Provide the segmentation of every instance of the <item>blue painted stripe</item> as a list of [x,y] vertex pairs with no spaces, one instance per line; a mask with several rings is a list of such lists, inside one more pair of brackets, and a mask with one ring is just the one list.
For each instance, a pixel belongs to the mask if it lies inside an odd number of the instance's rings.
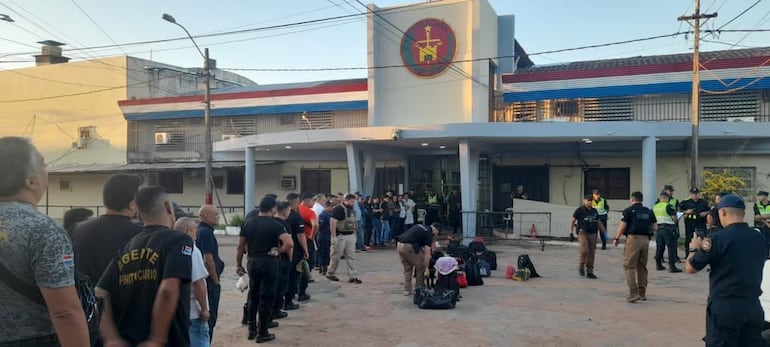
[[[368,100],[360,100],[358,101],[348,101],[321,103],[265,106],[230,108],[219,108],[213,107],[211,111],[211,117],[239,116],[282,114],[308,112],[316,112],[346,110],[359,110],[368,108]],[[131,121],[165,119],[200,118],[204,116],[203,108],[195,110],[163,111],[159,112],[139,113],[130,113],[124,114],[124,118]]]
[[[664,94],[687,93],[691,92],[692,86],[691,81],[681,82],[619,86],[584,88],[549,90],[526,92],[515,92],[505,93],[504,98],[504,102],[519,102],[558,99],[593,98],[659,94]],[[762,78],[756,82],[756,78],[745,78],[735,82],[737,79],[731,79],[723,80],[729,87],[715,80],[707,80],[701,82],[701,88],[710,91],[724,91],[737,88],[746,87],[741,90],[770,89],[770,78]]]

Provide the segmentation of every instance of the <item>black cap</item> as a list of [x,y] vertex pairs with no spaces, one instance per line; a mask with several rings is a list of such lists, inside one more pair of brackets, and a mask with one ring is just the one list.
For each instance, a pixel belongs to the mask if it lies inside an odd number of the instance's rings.
[[767,191],[759,191],[757,194],[757,196],[766,196],[770,195]]
[[265,211],[270,210],[276,207],[277,204],[276,199],[266,196],[260,201],[259,208],[260,210]]
[[700,190],[697,188],[693,188],[688,191],[692,194],[696,194],[700,193]]
[[593,194],[601,194],[601,190],[599,189],[594,189],[592,190]]
[[675,190],[672,185],[664,185],[663,191],[664,190],[668,190],[675,191]]
[[584,196],[584,200],[593,200],[593,195],[591,194],[585,194]]
[[721,200],[717,207],[718,209],[725,208],[730,208],[745,209],[745,203],[741,198],[737,196],[732,194],[728,194],[721,198]]
[[732,192],[728,191],[722,191],[717,194],[720,198],[730,194],[732,194]]

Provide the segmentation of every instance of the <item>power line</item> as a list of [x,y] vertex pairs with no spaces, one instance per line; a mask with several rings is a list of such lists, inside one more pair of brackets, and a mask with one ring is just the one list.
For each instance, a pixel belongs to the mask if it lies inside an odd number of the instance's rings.
[[[109,39],[112,43],[117,45],[117,43],[99,24],[80,6],[75,0],[71,0],[71,1],[80,11],[83,15],[87,18]],[[122,51],[125,55],[125,51],[123,51],[122,47],[118,47]]]
[[[76,93],[43,97],[21,99],[7,100],[0,100],[0,103],[27,102],[32,101],[38,101],[55,99],[69,97],[87,95],[108,91],[130,87],[152,82],[152,80],[147,80],[149,81],[144,81],[135,83],[112,87],[95,90]],[[160,79],[167,79],[173,76],[167,76]]]
[[760,3],[763,0],[758,0],[755,2],[747,8],[718,28],[716,29],[717,31],[722,29],[739,18]]

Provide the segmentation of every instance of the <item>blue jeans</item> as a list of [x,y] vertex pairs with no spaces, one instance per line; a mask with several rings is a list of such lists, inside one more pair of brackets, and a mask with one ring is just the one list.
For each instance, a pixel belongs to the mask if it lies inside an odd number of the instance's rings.
[[202,321],[199,319],[194,319],[190,321],[189,333],[190,337],[190,347],[210,347],[209,332],[209,326],[207,322]]
[[390,231],[391,229],[390,224],[390,220],[383,219],[381,224],[382,224],[381,232],[380,237],[380,243],[384,244],[390,240]]
[[385,242],[381,239],[382,231],[382,226],[383,224],[381,220],[377,218],[372,219],[373,229],[373,242],[375,245],[380,243],[384,243]]
[[364,250],[365,228],[365,226],[363,222],[359,223],[358,224],[357,232],[356,249],[359,250]]

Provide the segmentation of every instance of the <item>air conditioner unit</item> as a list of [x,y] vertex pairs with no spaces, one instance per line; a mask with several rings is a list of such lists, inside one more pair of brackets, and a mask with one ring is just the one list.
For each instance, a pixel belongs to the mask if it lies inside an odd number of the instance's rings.
[[280,189],[285,190],[292,190],[296,189],[296,176],[282,176],[280,180]]
[[85,148],[87,146],[88,142],[88,140],[84,138],[81,138],[74,142],[72,142],[72,148],[81,149]]
[[169,144],[169,133],[165,132],[157,132],[159,133],[155,133],[155,144],[158,145],[162,145]]
[[226,135],[222,135],[222,141],[226,141],[240,137],[238,135],[224,134]]
[[729,122],[754,122],[756,118],[752,117],[728,117],[727,120]]

